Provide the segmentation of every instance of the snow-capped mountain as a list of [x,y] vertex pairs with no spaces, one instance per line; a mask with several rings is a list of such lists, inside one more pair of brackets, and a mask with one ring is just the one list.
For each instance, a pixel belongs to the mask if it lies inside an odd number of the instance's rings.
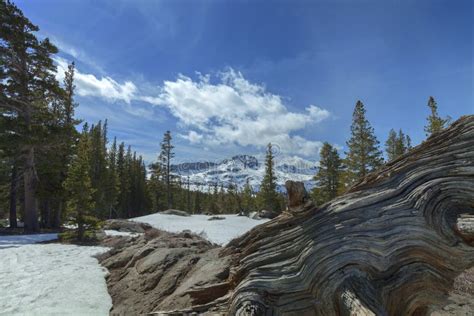
[[[206,191],[216,184],[226,187],[230,185],[235,185],[242,188],[248,180],[254,190],[258,190],[261,182],[263,178],[265,169],[264,158],[258,159],[257,157],[248,155],[238,155],[231,158],[216,162],[196,162],[176,164],[171,166],[172,173],[182,177],[182,182],[187,183],[188,176],[191,188]],[[292,157],[275,157],[275,173],[277,180],[278,190],[284,191],[284,183],[288,180],[303,181],[309,191],[314,185],[314,181],[312,179],[317,170],[317,163],[294,156]]]

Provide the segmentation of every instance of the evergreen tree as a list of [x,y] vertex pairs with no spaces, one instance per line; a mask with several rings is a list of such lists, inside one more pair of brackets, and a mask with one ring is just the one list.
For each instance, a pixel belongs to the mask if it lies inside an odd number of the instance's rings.
[[89,174],[94,192],[94,198],[95,212],[99,218],[105,218],[109,215],[109,211],[106,198],[107,180],[107,149],[106,144],[107,140],[106,133],[106,124],[102,125],[102,121],[99,121],[97,125],[93,125],[89,131],[91,144],[90,157],[90,165],[91,169]]
[[166,198],[163,192],[165,191],[165,187],[162,180],[163,179],[162,170],[162,166],[161,161],[159,156],[158,161],[149,165],[150,173],[151,173],[150,178],[148,182],[148,190],[150,194],[152,211],[158,211],[166,209],[166,203],[164,202]]
[[86,124],[80,138],[76,154],[73,159],[68,172],[68,176],[64,184],[64,186],[69,195],[67,206],[68,214],[73,219],[73,223],[77,224],[78,230],[78,238],[81,242],[84,238],[85,229],[87,225],[93,222],[92,212],[94,207],[94,201],[93,197],[94,191],[89,174],[90,170],[90,140],[87,129],[87,125]]
[[0,105],[2,117],[8,115],[14,120],[13,131],[21,136],[18,142],[13,144],[21,154],[24,187],[25,231],[38,231],[39,227],[37,206],[36,202],[37,198],[38,174],[36,166],[38,149],[43,147],[45,142],[44,135],[45,131],[44,118],[49,115],[51,100],[57,100],[61,90],[55,78],[56,69],[51,56],[59,51],[48,39],[38,40],[34,34],[40,29],[30,22],[16,6],[9,1],[0,1]]
[[242,207],[245,214],[246,215],[250,214],[252,212],[256,211],[256,208],[254,194],[252,187],[248,178],[247,177],[246,183],[244,186],[242,193]]
[[388,161],[391,161],[403,155],[408,152],[411,147],[411,140],[409,136],[404,134],[402,130],[399,130],[398,134],[392,129],[391,129],[387,140],[385,144],[387,153]]
[[426,133],[426,136],[429,136],[438,132],[445,128],[448,123],[449,123],[450,119],[449,117],[445,118],[444,119],[439,116],[438,111],[438,107],[436,102],[432,96],[430,96],[428,102],[427,106],[430,108],[430,112],[431,112],[427,119],[427,124],[424,129]]
[[338,194],[341,188],[342,183],[341,182],[342,162],[336,149],[332,147],[329,143],[325,142],[320,152],[320,158],[318,171],[314,178],[317,184],[312,193],[314,201],[319,205],[321,205],[335,198]]
[[411,139],[408,134],[407,136],[406,134],[406,141],[405,141],[406,143],[407,151],[410,151],[412,148]]
[[117,167],[118,154],[117,141],[115,136],[113,143],[108,153],[107,162],[108,167],[107,172],[107,178],[105,190],[106,209],[109,213],[109,218],[111,218],[113,214],[118,215],[116,214],[117,210],[115,208],[120,191],[120,180],[118,174],[118,165]]
[[272,145],[270,142],[267,146],[265,162],[265,174],[261,184],[259,193],[258,195],[261,207],[267,210],[276,212],[281,210],[278,195],[276,191],[276,177],[274,171],[274,159],[272,149]]
[[170,143],[172,139],[170,131],[166,131],[163,140],[161,144],[161,152],[160,157],[162,165],[162,170],[166,186],[167,198],[167,206],[169,209],[172,208],[171,183],[171,171],[170,173],[171,160],[174,156],[173,150],[174,146]]
[[130,182],[129,181],[127,170],[125,152],[125,145],[122,141],[119,146],[117,160],[117,172],[120,184],[119,185],[119,191],[120,193],[118,201],[117,209],[118,217],[123,218],[127,217],[127,210],[128,210],[127,206],[128,202],[127,201],[129,193]]
[[348,169],[348,176],[349,184],[353,184],[360,179],[365,177],[368,173],[380,167],[383,162],[382,154],[378,147],[379,143],[370,124],[366,118],[366,111],[362,102],[358,100],[354,110],[351,128],[351,137],[347,143],[349,151],[346,154],[346,162]]
[[398,133],[398,135],[396,143],[396,151],[395,153],[397,158],[401,156],[407,152],[406,136],[405,135],[401,129],[400,129]]
[[[75,91],[74,77],[75,73],[75,66],[74,62],[68,65],[68,69],[65,71],[65,75],[63,83],[64,87],[63,98],[63,105],[61,113],[62,129],[60,134],[61,140],[61,147],[59,156],[61,160],[58,172],[60,173],[59,183],[62,184],[67,177],[67,172],[75,149],[76,141],[79,135],[76,129],[76,125],[81,121],[74,118],[75,108],[79,105],[74,101]],[[56,192],[56,196],[59,196],[59,200],[53,222],[53,227],[58,228],[60,227],[62,219],[62,210],[65,203],[65,191],[60,189]]]
[[388,161],[390,161],[394,160],[397,156],[396,151],[397,151],[396,146],[397,148],[397,134],[394,129],[391,129],[387,140],[385,144]]

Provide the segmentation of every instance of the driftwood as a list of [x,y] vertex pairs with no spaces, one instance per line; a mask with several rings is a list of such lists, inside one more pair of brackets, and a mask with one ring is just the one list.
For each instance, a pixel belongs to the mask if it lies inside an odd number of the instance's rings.
[[[424,315],[443,306],[456,275],[474,265],[473,223],[474,205],[474,116],[465,116],[398,159],[386,165],[382,170],[370,175],[344,195],[318,208],[307,199],[299,184],[291,182],[287,184],[289,192],[289,208],[275,219],[257,227],[241,237],[232,241],[220,252],[220,259],[230,261],[230,274],[224,283],[189,290],[190,297],[198,297],[190,307],[172,312],[155,312],[164,315],[175,315],[192,312],[209,314],[248,315]],[[209,294],[217,285],[221,290],[218,298]]]

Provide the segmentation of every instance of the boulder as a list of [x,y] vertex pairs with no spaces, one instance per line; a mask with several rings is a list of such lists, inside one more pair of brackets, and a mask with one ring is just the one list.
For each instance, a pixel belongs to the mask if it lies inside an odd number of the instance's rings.
[[143,233],[147,230],[151,229],[152,227],[151,225],[144,223],[126,220],[118,219],[110,219],[112,220],[107,220],[102,228],[105,230],[114,230],[122,232],[139,233]]
[[212,216],[208,218],[208,221],[219,220],[225,220],[225,217],[219,216]]

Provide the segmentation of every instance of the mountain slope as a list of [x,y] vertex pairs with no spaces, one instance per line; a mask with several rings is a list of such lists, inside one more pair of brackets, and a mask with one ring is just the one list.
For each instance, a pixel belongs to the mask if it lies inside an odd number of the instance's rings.
[[[243,188],[247,181],[257,191],[263,178],[265,170],[264,159],[259,159],[253,156],[247,155],[238,155],[229,159],[225,159],[219,162],[196,162],[171,165],[172,173],[181,177],[183,183],[187,183],[188,176],[191,189],[197,189],[203,191],[207,191],[215,185],[227,187],[231,185],[235,185],[239,188]],[[288,180],[300,181],[304,182],[307,189],[311,189],[314,185],[313,177],[317,170],[317,163],[312,162],[298,157],[278,157],[275,160],[275,174],[277,178],[278,190],[283,192],[284,183]]]

